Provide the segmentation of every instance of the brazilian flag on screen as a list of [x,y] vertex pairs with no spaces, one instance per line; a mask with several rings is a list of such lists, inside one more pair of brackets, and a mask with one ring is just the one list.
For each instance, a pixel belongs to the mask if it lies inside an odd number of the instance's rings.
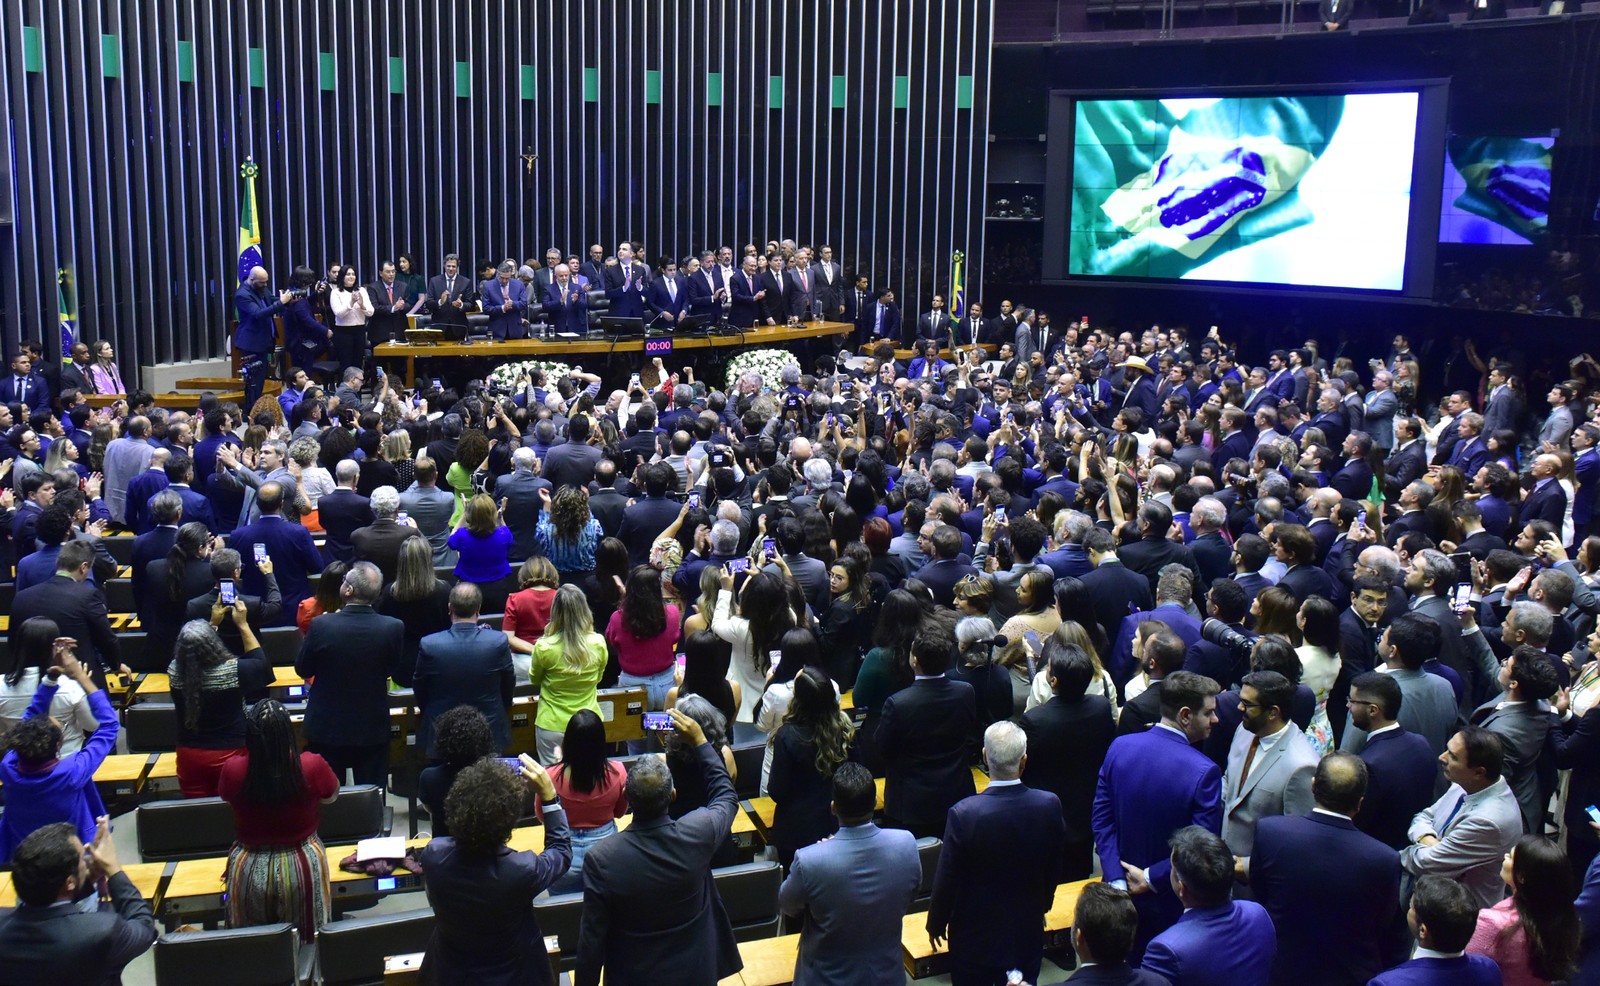
[[1325,151],[1343,115],[1344,96],[1327,96],[1182,99],[1086,100],[1077,102],[1069,273],[1176,278],[1228,251],[1308,223],[1313,217],[1296,192],[1299,181]]
[[1458,208],[1503,226],[1534,242],[1547,233],[1552,167],[1552,149],[1530,140],[1512,137],[1453,137],[1447,143],[1447,153],[1452,165],[1463,178],[1466,188],[1454,201]]

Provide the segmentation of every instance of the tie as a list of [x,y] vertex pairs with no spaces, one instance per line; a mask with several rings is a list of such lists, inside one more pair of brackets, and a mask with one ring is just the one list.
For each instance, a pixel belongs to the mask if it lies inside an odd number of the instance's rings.
[[669,299],[675,302],[676,294],[675,279],[671,278],[667,278],[667,285],[669,293]]
[[388,284],[387,289],[388,299],[391,306],[392,306],[394,301],[393,288],[393,284]]
[[1439,836],[1442,838],[1448,830],[1450,825],[1457,817],[1464,805],[1466,794],[1461,795],[1442,825],[1439,830]]
[[1259,748],[1260,736],[1253,736],[1243,766],[1240,777],[1235,789],[1235,793],[1242,791],[1247,780],[1255,757]]
[[1039,331],[1040,332],[1038,348],[1041,351],[1046,351],[1046,344],[1047,328],[1041,327]]
[[803,292],[809,291],[806,272],[803,269],[800,273],[800,279],[802,287]]
[[454,284],[455,278],[451,277],[448,281],[446,296],[452,295],[454,292]]

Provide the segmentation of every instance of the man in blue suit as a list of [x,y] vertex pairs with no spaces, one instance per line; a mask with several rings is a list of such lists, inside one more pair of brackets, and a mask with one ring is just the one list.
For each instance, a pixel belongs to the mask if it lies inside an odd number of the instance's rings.
[[875,301],[869,302],[861,314],[861,319],[867,343],[871,345],[881,341],[893,342],[898,346],[901,342],[902,318],[900,310],[895,301],[893,292],[887,288],[878,290]]
[[[240,352],[242,369],[246,384],[244,407],[252,407],[261,394],[277,339],[275,318],[294,298],[288,290],[280,292],[275,303],[268,290],[269,274],[263,267],[254,267],[236,291],[234,301],[238,318],[233,347]],[[0,392],[0,400],[6,397]]]
[[[478,622],[483,600],[482,591],[472,582],[459,582],[451,590],[449,600],[451,623],[448,629],[422,637],[417,651],[415,672],[402,668],[396,680],[411,678],[421,719],[416,746],[434,758],[434,723],[440,714],[459,705],[470,705],[485,716],[496,752],[503,752],[510,746],[510,708],[516,679],[506,635]],[[559,743],[559,735],[539,729],[540,761],[553,761],[555,756],[545,756]]]
[[260,596],[266,595],[266,583],[255,562],[254,544],[263,544],[272,563],[282,598],[282,610],[276,625],[294,626],[300,602],[310,595],[309,575],[322,569],[323,563],[308,530],[298,523],[286,520],[281,514],[285,487],[274,481],[262,484],[256,494],[261,516],[253,523],[236,528],[228,544],[244,559],[243,592]]
[[927,919],[929,938],[936,946],[947,936],[950,942],[952,986],[980,986],[1001,981],[1009,969],[1021,970],[1025,981],[1036,982],[1042,959],[1044,917],[1051,907],[1061,870],[1065,833],[1060,801],[1054,793],[1026,787],[1019,779],[1026,764],[1027,736],[1019,726],[1007,720],[990,725],[984,735],[984,756],[992,781],[987,789],[954,805],[949,811]]
[[1431,803],[1439,769],[1438,760],[1425,736],[1407,730],[1397,721],[1403,702],[1402,686],[1391,674],[1369,671],[1352,678],[1348,703],[1350,723],[1368,733],[1359,755],[1368,768],[1367,798],[1354,818],[1358,828],[1398,852],[1410,844],[1408,831],[1412,818]]
[[1465,950],[1477,927],[1478,900],[1462,885],[1444,876],[1428,875],[1418,879],[1406,919],[1417,941],[1417,947],[1410,960],[1372,978],[1368,986],[1502,986],[1501,970],[1493,959],[1480,955],[1465,955]]
[[555,267],[554,278],[546,288],[543,299],[544,309],[547,320],[555,332],[584,332],[587,328],[588,294],[577,286],[571,279],[570,270],[564,263]]
[[527,286],[512,276],[516,268],[509,260],[499,265],[495,278],[483,281],[480,287],[480,301],[482,309],[489,317],[489,330],[492,337],[497,340],[525,338],[525,331],[522,320],[528,305]]
[[[183,522],[202,522],[212,533],[217,533],[218,529],[209,500],[191,486],[194,476],[194,463],[189,456],[180,453],[169,456],[164,468],[168,482],[166,489],[177,493],[181,499],[183,510]],[[147,508],[152,505],[154,496],[147,500]],[[153,514],[153,509],[146,509],[148,514]]]
[[756,259],[752,256],[745,258],[743,268],[729,279],[731,303],[728,313],[728,320],[730,324],[740,328],[748,328],[754,325],[760,317],[766,293],[761,281],[756,272]]
[[1404,947],[1396,934],[1401,869],[1396,852],[1357,829],[1353,821],[1366,792],[1368,771],[1361,757],[1335,752],[1320,761],[1312,784],[1316,808],[1307,815],[1266,817],[1258,820],[1247,873],[1252,896],[1271,916],[1279,942],[1270,982],[1275,986],[1360,986],[1386,966],[1384,945]]
[[1250,420],[1249,415],[1241,409],[1229,407],[1223,409],[1221,416],[1221,423],[1226,433],[1222,441],[1212,454],[1212,462],[1219,487],[1225,485],[1229,482],[1223,475],[1223,469],[1228,461],[1235,458],[1249,461],[1253,440],[1246,428]]
[[1170,880],[1172,889],[1185,911],[1171,927],[1154,937],[1145,952],[1141,967],[1166,978],[1175,986],[1266,986],[1277,949],[1277,938],[1271,919],[1260,903],[1231,900],[1234,872],[1234,858],[1220,837],[1197,824],[1180,829],[1171,839]]
[[48,406],[51,398],[49,385],[41,375],[34,370],[32,356],[25,350],[18,350],[10,359],[11,372],[0,379],[0,402],[5,404],[20,403],[27,405],[31,411]]
[[618,317],[644,318],[645,313],[644,292],[648,279],[648,273],[643,264],[634,260],[631,244],[625,242],[619,245],[616,256],[617,263],[603,268],[603,287],[610,303],[607,315]]
[[1165,979],[1151,972],[1130,966],[1129,961],[1138,923],[1138,913],[1127,892],[1102,882],[1085,884],[1078,898],[1072,921],[1072,946],[1078,960],[1078,970],[1065,982],[1081,986],[1171,986]]
[[728,287],[724,282],[721,270],[715,263],[715,253],[705,250],[695,267],[687,271],[686,283],[682,287],[687,296],[687,315],[697,318],[715,320],[720,314],[723,300],[728,294]]
[[1104,877],[1129,890],[1139,911],[1139,937],[1133,954],[1141,954],[1145,943],[1176,921],[1184,908],[1167,883],[1170,869],[1168,841],[1176,830],[1196,824],[1216,834],[1221,830],[1221,770],[1195,747],[1204,742],[1216,720],[1216,681],[1181,670],[1165,677],[1161,689],[1162,720],[1149,730],[1118,737],[1114,740],[1100,771],[1092,813],[1094,837]]
[[1593,424],[1583,424],[1573,431],[1571,441],[1575,456],[1574,469],[1579,486],[1573,498],[1572,512],[1574,529],[1574,544],[1580,543],[1588,533],[1595,513],[1596,491],[1600,489],[1600,450],[1596,447],[1600,442],[1600,427]]
[[779,892],[779,908],[786,916],[802,918],[794,983],[798,986],[876,986],[903,976],[901,935],[903,918],[921,882],[921,867],[914,837],[904,830],[878,828],[872,821],[877,792],[869,769],[859,764],[846,762],[837,769],[832,780],[832,810],[840,824],[834,837],[798,850]]
[[645,307],[648,319],[658,329],[675,329],[685,314],[688,301],[686,279],[679,274],[677,265],[668,258],[663,260],[659,270],[659,275],[650,281],[646,289]]

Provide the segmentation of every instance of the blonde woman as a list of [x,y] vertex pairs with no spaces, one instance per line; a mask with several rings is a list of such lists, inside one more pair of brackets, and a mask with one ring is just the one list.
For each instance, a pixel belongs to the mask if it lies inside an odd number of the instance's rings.
[[[1117,690],[1111,677],[1104,667],[1090,633],[1077,621],[1065,620],[1045,644],[1048,649],[1054,641],[1057,645],[1071,644],[1081,648],[1089,655],[1095,671],[1086,694],[1104,696],[1111,705],[1114,719],[1121,716]],[[1050,700],[1055,693],[1048,680],[1048,651],[1041,650],[1040,669],[1034,678],[1026,704],[1028,711]],[[1134,645],[1136,658],[1142,659],[1143,636],[1135,633]],[[1133,680],[1143,682],[1144,677],[1142,673]]]
[[607,648],[604,638],[594,630],[587,598],[578,586],[568,584],[557,589],[545,633],[534,646],[529,681],[541,691],[535,721],[538,760],[547,767],[559,761],[559,749],[568,722],[577,711],[585,708],[598,713],[597,688],[607,662]]

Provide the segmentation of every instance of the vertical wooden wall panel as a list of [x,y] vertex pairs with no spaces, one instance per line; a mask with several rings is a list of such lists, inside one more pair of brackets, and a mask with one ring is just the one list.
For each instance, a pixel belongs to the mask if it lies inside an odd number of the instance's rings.
[[[586,257],[588,244],[642,240],[651,259],[784,237],[831,245],[843,265],[895,290],[909,316],[947,286],[951,251],[966,251],[969,298],[980,298],[991,0],[414,0],[364,6],[321,0],[259,0],[251,5],[191,0],[17,0],[0,8],[0,92],[11,123],[0,171],[13,222],[0,224],[0,341],[8,351],[23,336],[41,336],[52,353],[59,338],[58,272],[66,271],[75,290],[79,338],[110,338],[126,366],[223,355],[236,277],[239,164],[254,156],[265,262],[281,285],[296,265],[350,264],[368,281],[381,261],[410,249],[429,275],[454,251],[467,269],[484,259],[540,257],[549,245]],[[524,98],[522,66],[532,66],[532,98]],[[971,108],[957,107],[955,93],[970,84]],[[530,177],[523,152],[539,155]]]

